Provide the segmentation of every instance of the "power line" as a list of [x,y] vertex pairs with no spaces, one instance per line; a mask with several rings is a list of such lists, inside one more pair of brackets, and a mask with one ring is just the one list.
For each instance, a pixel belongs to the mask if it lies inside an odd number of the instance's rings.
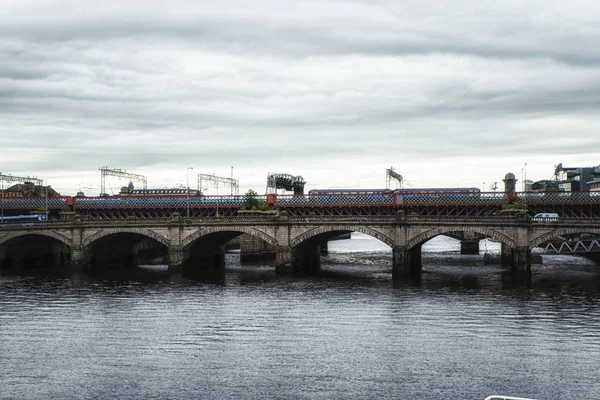
[[202,194],[203,188],[203,182],[207,182],[212,183],[213,187],[218,189],[219,185],[223,185],[225,187],[231,187],[231,195],[239,195],[239,180],[231,178],[223,177],[216,176],[215,174],[198,174],[198,189]]
[[127,178],[133,181],[137,181],[142,183],[143,189],[147,189],[147,180],[146,176],[138,174],[129,173],[124,170],[119,169],[115,168],[109,168],[105,166],[98,168],[101,172],[101,196],[107,195],[106,190],[106,176],[112,176],[122,178]]
[[10,175],[5,175],[0,172],[0,181],[7,182],[20,182],[29,182],[39,185],[37,186],[42,186],[43,184],[43,180],[38,178],[32,177],[22,177]]

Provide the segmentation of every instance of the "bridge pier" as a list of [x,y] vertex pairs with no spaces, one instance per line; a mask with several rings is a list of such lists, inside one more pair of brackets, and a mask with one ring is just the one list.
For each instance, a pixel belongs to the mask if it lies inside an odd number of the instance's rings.
[[327,239],[323,239],[325,240],[321,240],[319,244],[319,250],[321,255],[327,255],[328,253],[328,246],[329,240]]
[[279,246],[276,250],[276,271],[285,272],[289,272],[293,271],[293,254],[292,249],[288,246]]
[[393,248],[393,264],[392,273],[393,279],[412,279],[419,278],[422,270],[421,249],[421,245],[419,245],[407,250],[405,246],[397,246]]
[[76,265],[83,265],[87,263],[87,259],[85,249],[80,246],[75,246],[71,247],[71,252],[70,263]]
[[185,252],[181,246],[173,245],[168,247],[168,267],[169,271],[180,270],[185,260]]
[[222,245],[204,246],[194,248],[190,252],[188,260],[182,260],[187,264],[191,270],[196,270],[209,271],[224,270],[225,266],[225,246],[223,243]]
[[279,247],[276,253],[276,270],[280,272],[301,272],[308,273],[321,269],[321,256],[320,245],[314,242],[311,243],[306,243],[293,249],[286,246]]
[[464,239],[462,240],[461,241],[461,249],[460,254],[466,255],[469,254],[479,254],[479,240],[477,239]]
[[504,243],[502,243],[501,246],[501,263],[507,265],[513,265],[513,249]]
[[517,279],[522,280],[522,279],[529,280],[531,277],[531,250],[526,246],[521,246],[513,250],[513,255],[512,270],[513,274]]
[[321,265],[320,257],[321,257],[320,247],[318,243],[311,241],[306,241],[308,242],[293,249],[292,256],[293,254],[292,260],[293,266],[295,271],[309,273],[320,269]]
[[276,248],[268,243],[257,237],[247,234],[243,234],[240,238],[240,262],[249,262],[274,259],[276,255]]

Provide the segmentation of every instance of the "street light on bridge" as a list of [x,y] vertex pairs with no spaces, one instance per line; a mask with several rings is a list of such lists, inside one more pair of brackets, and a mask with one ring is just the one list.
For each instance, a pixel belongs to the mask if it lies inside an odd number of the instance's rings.
[[186,217],[189,218],[190,210],[190,197],[189,178],[189,170],[195,169],[192,167],[188,167],[186,171],[186,182],[187,202],[186,213]]

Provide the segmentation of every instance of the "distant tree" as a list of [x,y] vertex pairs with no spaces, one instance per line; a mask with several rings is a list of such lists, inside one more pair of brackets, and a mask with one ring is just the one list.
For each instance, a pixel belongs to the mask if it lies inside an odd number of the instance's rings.
[[261,202],[258,198],[258,193],[252,189],[249,189],[245,194],[244,196],[246,204],[247,209],[252,210],[260,209],[258,208],[261,206]]

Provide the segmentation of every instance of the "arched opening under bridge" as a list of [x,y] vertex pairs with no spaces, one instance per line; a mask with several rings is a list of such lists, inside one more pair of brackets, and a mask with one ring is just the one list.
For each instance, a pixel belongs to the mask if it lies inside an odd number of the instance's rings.
[[277,241],[266,233],[250,227],[221,227],[217,226],[203,229],[190,235],[182,241],[184,271],[192,273],[199,273],[205,271],[223,271],[227,264],[235,265],[263,260],[274,259],[277,246]]
[[[441,264],[442,260],[441,254],[445,258],[452,257],[451,254],[471,255],[481,255],[480,241],[485,239],[484,253],[489,247],[490,255],[494,255],[494,260],[500,261],[502,257],[502,251],[512,252],[516,242],[510,237],[501,232],[490,229],[477,227],[463,227],[441,226],[430,229],[415,236],[408,241],[406,248],[398,249],[394,254],[394,271],[398,276],[411,277],[419,277],[423,267],[423,253],[426,252],[431,259],[437,259]],[[480,266],[487,258],[488,254],[484,254],[481,258],[477,257],[470,260]],[[460,264],[471,263],[468,258],[461,257]],[[469,244],[466,252],[464,243],[466,240]]]
[[37,270],[50,269],[60,267],[66,264],[70,261],[70,240],[62,235],[45,232],[38,232],[40,233],[10,234],[0,239],[0,270]]
[[168,243],[166,239],[154,232],[142,230],[103,232],[84,240],[84,252],[87,263],[94,269],[98,270],[109,269],[119,269],[135,267],[142,265],[165,265],[168,261]]
[[532,254],[544,255],[544,262],[548,261],[551,263],[555,260],[558,262],[567,262],[572,257],[589,259],[600,266],[600,229],[582,227],[578,228],[572,228],[558,229],[539,236],[531,241]]
[[393,240],[383,233],[366,227],[350,226],[323,226],[306,232],[293,239],[291,243],[291,263],[296,271],[311,272],[321,269],[324,260],[327,264],[346,265],[358,264],[363,265],[390,265],[393,245]]

